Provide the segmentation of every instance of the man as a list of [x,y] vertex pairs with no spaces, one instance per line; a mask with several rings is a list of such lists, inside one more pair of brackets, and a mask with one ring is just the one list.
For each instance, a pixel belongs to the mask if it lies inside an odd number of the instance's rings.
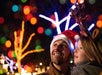
[[51,62],[48,70],[44,73],[40,74],[41,75],[70,75],[70,60],[72,56],[71,51],[72,47],[72,43],[74,43],[74,37],[77,33],[73,31],[69,30],[63,32],[62,33],[55,36],[54,37],[50,45],[50,52]]

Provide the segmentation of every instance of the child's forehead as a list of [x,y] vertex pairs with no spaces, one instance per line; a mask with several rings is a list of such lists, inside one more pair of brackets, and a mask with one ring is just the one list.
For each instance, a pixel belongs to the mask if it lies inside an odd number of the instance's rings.
[[77,40],[75,43],[75,47],[82,46],[81,41],[82,40]]

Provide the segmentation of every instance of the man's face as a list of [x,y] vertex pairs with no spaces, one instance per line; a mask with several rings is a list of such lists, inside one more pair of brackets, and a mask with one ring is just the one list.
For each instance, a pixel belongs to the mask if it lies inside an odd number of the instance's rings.
[[69,58],[70,52],[68,45],[65,41],[61,40],[56,40],[58,41],[55,41],[52,45],[50,52],[51,60],[52,62],[58,65],[62,64],[66,62],[68,62]]

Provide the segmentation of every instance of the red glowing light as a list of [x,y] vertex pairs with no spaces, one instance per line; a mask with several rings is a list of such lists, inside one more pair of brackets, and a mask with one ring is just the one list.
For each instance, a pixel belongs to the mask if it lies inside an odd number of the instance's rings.
[[39,34],[43,34],[44,30],[44,28],[42,27],[38,27],[37,31]]

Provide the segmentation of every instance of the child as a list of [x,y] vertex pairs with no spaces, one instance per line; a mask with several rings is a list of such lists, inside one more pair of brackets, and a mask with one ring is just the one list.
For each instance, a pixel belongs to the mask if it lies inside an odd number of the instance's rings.
[[91,38],[92,37],[86,36],[79,36],[81,37],[77,40],[76,45],[76,47],[74,51],[74,61],[75,67],[73,67],[72,74],[73,75],[101,75],[102,69],[102,55],[96,47],[96,46]]

